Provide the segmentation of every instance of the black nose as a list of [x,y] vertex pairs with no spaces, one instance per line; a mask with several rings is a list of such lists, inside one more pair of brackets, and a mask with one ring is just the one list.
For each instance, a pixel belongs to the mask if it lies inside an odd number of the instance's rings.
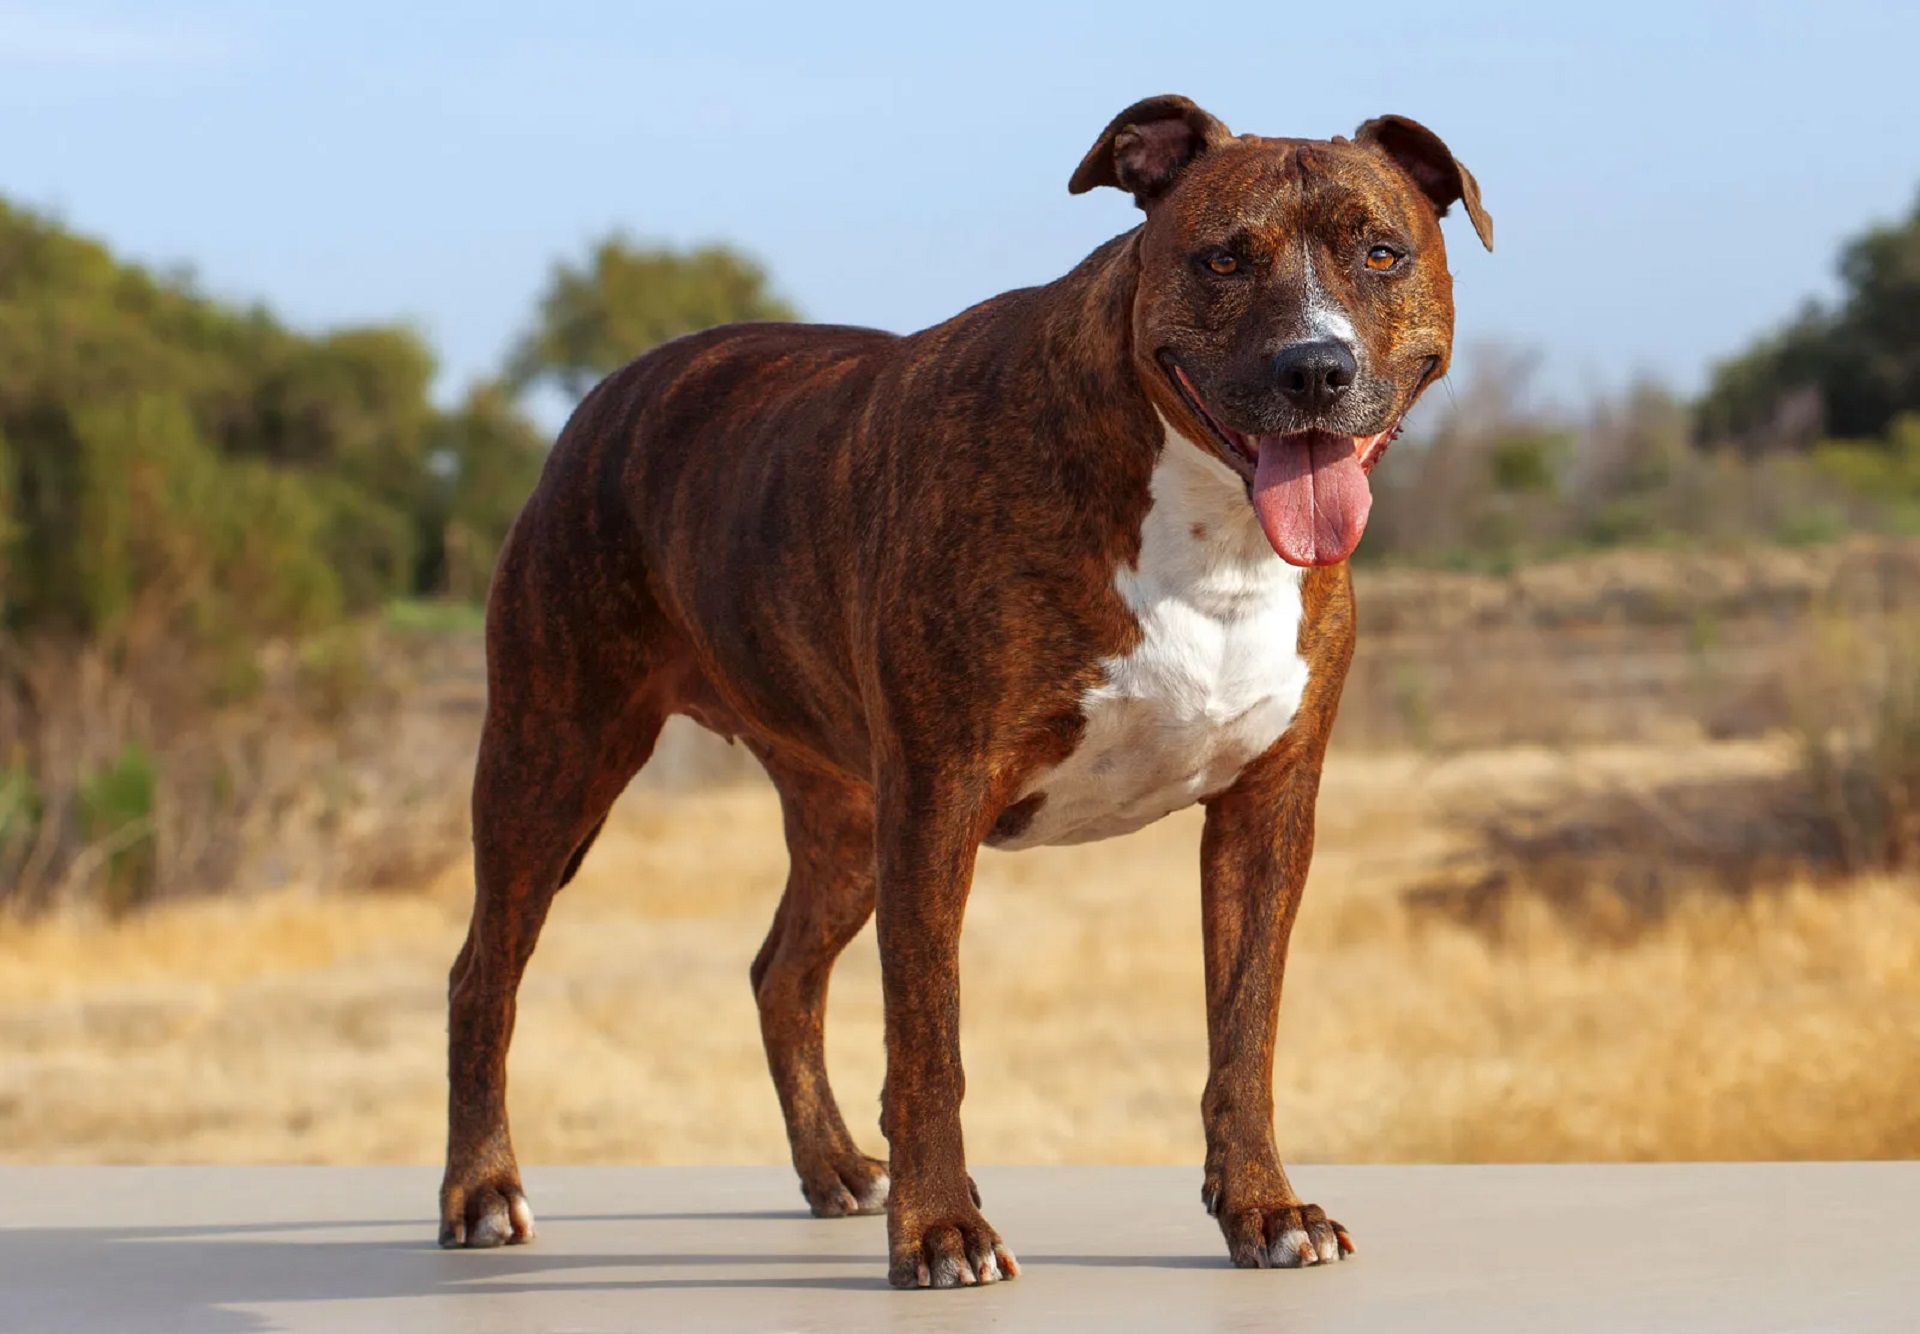
[[1314,413],[1325,413],[1349,389],[1357,376],[1357,363],[1351,350],[1342,342],[1330,339],[1317,339],[1290,344],[1274,356],[1273,369],[1280,390],[1297,408]]

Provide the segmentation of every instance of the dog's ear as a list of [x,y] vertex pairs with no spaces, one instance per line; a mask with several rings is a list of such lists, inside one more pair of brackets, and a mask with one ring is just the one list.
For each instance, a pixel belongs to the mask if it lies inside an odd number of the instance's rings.
[[1489,252],[1493,247],[1493,223],[1483,206],[1477,182],[1436,134],[1414,121],[1401,116],[1384,116],[1367,121],[1356,131],[1354,143],[1381,151],[1399,165],[1411,178],[1433,205],[1437,216],[1444,217],[1451,203],[1462,202],[1477,235]]
[[1143,210],[1170,189],[1186,166],[1202,152],[1228,142],[1233,136],[1224,124],[1183,96],[1164,95],[1139,101],[1112,119],[1070,178],[1069,193],[1080,194],[1099,186],[1113,186],[1130,192]]

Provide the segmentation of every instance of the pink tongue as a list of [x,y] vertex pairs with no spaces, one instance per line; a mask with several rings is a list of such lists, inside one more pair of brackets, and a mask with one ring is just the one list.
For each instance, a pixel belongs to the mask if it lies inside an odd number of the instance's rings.
[[1253,499],[1261,524],[1276,552],[1289,563],[1298,566],[1332,565],[1346,559],[1358,544],[1370,512],[1371,498],[1368,480],[1359,463],[1353,437],[1317,432],[1299,435],[1253,437],[1259,452]]

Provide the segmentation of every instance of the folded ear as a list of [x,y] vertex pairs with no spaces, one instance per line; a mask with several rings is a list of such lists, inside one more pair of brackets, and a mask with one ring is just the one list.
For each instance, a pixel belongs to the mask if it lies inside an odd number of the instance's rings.
[[1201,153],[1233,138],[1226,126],[1184,96],[1164,95],[1139,101],[1112,119],[1069,180],[1069,193],[1080,194],[1099,186],[1113,186],[1130,192],[1142,210],[1169,190],[1187,165]]
[[1367,121],[1356,131],[1354,143],[1380,150],[1397,163],[1414,181],[1442,218],[1455,200],[1463,203],[1476,233],[1488,251],[1493,249],[1493,222],[1481,203],[1479,188],[1473,175],[1455,159],[1442,140],[1426,127],[1402,116],[1386,116]]

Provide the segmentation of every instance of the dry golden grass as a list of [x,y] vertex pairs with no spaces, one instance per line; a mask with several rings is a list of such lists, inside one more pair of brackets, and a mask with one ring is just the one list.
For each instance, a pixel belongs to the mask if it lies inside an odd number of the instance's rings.
[[[1626,947],[1601,947],[1524,903],[1500,944],[1402,906],[1400,892],[1469,845],[1464,811],[1650,775],[1742,773],[1788,762],[1779,744],[1475,753],[1438,762],[1411,755],[1335,755],[1322,803],[1321,846],[1289,973],[1276,1084],[1282,1149],[1300,1161],[1865,1157],[1920,1154],[1920,892],[1892,881],[1687,904]],[[171,906],[115,927],[72,921],[0,928],[0,1156],[16,1161],[436,1162],[441,1148],[444,975],[464,926],[468,883],[462,866],[413,893],[385,896],[272,896]],[[765,1074],[745,975],[785,874],[772,795],[749,787],[690,797],[634,792],[555,911],[523,992],[512,1070],[516,1136],[526,1162],[778,1162],[786,1157],[777,1108]],[[1196,874],[1198,819],[1191,813],[1112,844],[983,857],[964,942],[968,1148],[978,1161],[1197,1162],[1204,1047]],[[870,931],[854,944],[835,979],[830,1060],[850,1121],[870,1149],[881,1068],[878,969]]]

